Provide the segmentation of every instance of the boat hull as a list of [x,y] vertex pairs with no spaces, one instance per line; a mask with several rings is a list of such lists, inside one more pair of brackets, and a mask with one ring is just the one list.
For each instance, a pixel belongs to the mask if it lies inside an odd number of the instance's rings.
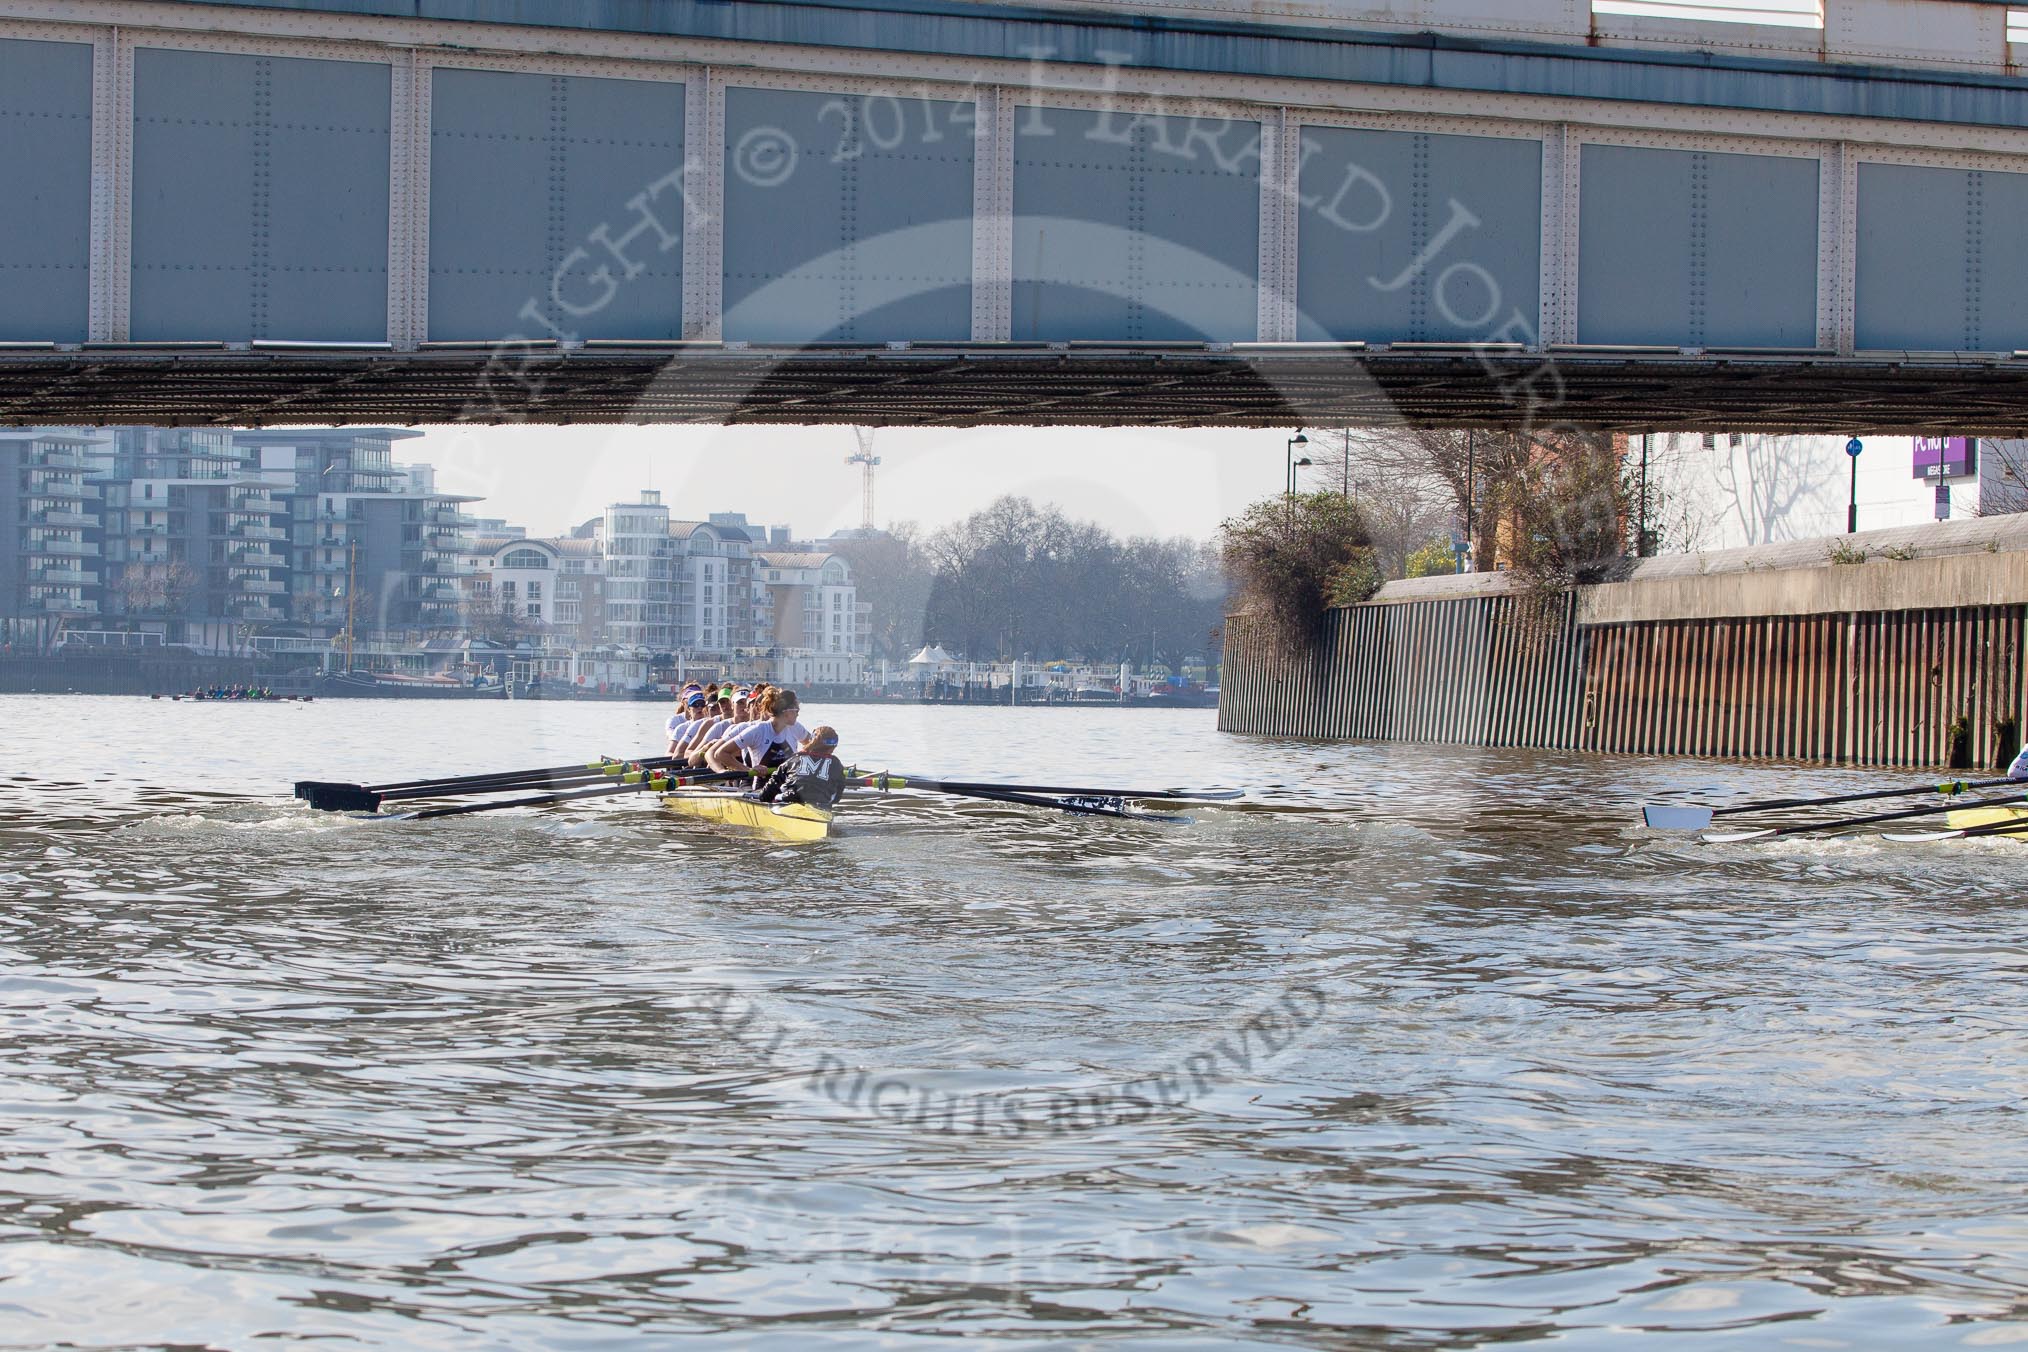
[[1967,829],[1983,826],[2014,822],[2028,823],[2028,806],[1992,806],[1954,810],[1946,815],[1946,821],[1951,829]]
[[664,807],[678,814],[750,830],[783,841],[805,842],[826,839],[832,819],[830,812],[798,804],[769,804],[739,795],[672,794],[663,796]]

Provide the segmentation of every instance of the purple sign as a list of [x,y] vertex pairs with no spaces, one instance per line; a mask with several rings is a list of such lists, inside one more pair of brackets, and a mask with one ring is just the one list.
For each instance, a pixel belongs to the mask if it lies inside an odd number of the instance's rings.
[[1975,472],[1975,440],[1967,437],[1915,437],[1914,442],[1913,467],[1914,477],[1928,479],[1967,476]]

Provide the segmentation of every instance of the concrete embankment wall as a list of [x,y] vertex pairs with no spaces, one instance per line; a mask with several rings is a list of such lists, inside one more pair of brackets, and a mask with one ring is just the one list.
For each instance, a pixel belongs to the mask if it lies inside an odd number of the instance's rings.
[[[1296,656],[1276,655],[1242,615],[1228,623],[1220,728],[1236,733],[1905,766],[1992,766],[2009,759],[2018,745],[2024,694],[2024,637],[2028,637],[2028,518],[2006,517],[1641,562],[1626,580],[1547,597],[1529,593],[1504,573],[1392,582],[1368,604],[1331,611],[1312,650]],[[1834,543],[1851,559],[1863,550],[1865,562],[1833,562]]]
[[0,693],[77,693],[140,695],[181,692],[203,687],[266,682],[273,676],[252,660],[164,654],[142,656],[129,654],[65,653],[53,655],[0,654]]

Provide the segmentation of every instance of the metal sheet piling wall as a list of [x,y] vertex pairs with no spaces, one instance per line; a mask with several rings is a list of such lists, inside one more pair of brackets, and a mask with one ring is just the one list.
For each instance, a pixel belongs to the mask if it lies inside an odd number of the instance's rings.
[[1329,612],[1314,644],[1300,655],[1279,655],[1253,622],[1237,616],[1228,625],[1220,728],[1248,734],[1912,767],[2000,765],[2016,749],[2023,704],[2028,605],[2002,605],[1810,615],[1748,616],[1579,625],[1573,597],[1501,595],[1356,606]]
[[1359,739],[1572,749],[1578,745],[1581,678],[1581,649],[1570,595],[1538,600],[1513,595],[1334,609],[1327,614],[1314,645],[1298,655],[1281,654],[1260,628],[1237,616],[1228,625],[1219,726],[1225,731],[1329,739]]

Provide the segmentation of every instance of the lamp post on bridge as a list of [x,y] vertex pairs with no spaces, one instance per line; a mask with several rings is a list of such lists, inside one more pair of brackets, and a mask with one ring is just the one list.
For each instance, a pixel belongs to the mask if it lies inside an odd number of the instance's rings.
[[1307,457],[1296,459],[1296,448],[1305,447],[1309,444],[1307,436],[1299,430],[1297,434],[1286,442],[1285,446],[1287,463],[1286,496],[1293,497],[1295,492],[1297,468],[1310,466],[1313,462]]
[[1845,449],[1851,464],[1850,495],[1848,507],[1848,533],[1856,533],[1858,521],[1857,512],[1857,470],[1860,456],[1863,450],[1863,442],[1855,436],[1847,442]]

